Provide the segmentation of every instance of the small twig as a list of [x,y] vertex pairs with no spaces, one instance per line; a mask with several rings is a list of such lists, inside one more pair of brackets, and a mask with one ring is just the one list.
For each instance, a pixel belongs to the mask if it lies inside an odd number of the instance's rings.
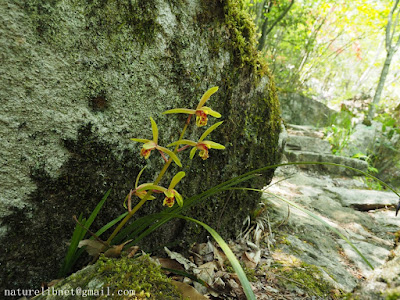
[[128,212],[130,212],[132,209],[131,198],[133,190],[131,189],[128,195],[128,206],[127,204],[128,208]]
[[160,153],[162,157],[167,164],[168,160],[165,156],[163,152],[160,150],[158,150]]
[[177,150],[177,152],[180,152],[185,150],[191,146],[189,145],[187,145]]
[[189,115],[185,123],[185,125],[189,125],[192,115]]

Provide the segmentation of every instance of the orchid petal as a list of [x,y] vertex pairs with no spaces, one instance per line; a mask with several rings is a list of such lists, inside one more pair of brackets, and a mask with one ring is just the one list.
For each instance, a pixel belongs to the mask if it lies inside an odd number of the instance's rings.
[[143,145],[143,149],[147,150],[156,148],[157,146],[157,145],[154,141],[150,141],[148,142]]
[[183,198],[175,189],[175,198],[179,206],[182,207],[183,205]]
[[189,140],[182,139],[182,140],[177,141],[172,143],[167,146],[168,147],[174,146],[177,145],[186,144],[192,146],[196,146],[197,144],[196,142]]
[[202,107],[208,99],[209,99],[211,95],[218,91],[218,87],[216,86],[217,87],[213,87],[209,89],[209,90],[204,93],[196,109],[196,110]]
[[175,153],[174,153],[170,150],[164,147],[158,146],[156,148],[161,151],[164,152],[170,156],[179,167],[182,167],[182,165],[179,159]]
[[142,143],[146,143],[152,140],[146,139],[133,138],[129,139],[131,140]]
[[156,185],[155,185],[151,183],[146,183],[141,185],[136,189],[139,193],[139,191],[148,190],[155,190],[160,191],[165,193],[165,192],[167,189],[163,187]]
[[145,167],[141,169],[141,170],[138,174],[136,178],[135,185],[135,189],[137,189],[138,183],[141,176],[146,167],[145,165]]
[[168,110],[162,113],[165,114],[182,113],[188,114],[192,115],[195,114],[196,111],[192,109],[180,108],[176,108],[178,109],[174,109]]
[[221,116],[221,114],[215,111],[208,107],[204,106],[202,107],[198,110],[203,110],[205,113],[217,118],[220,118]]
[[175,196],[174,190],[170,189],[169,189],[165,191],[164,192],[165,196],[169,198],[174,198]]
[[225,149],[225,146],[222,145],[218,143],[211,141],[203,141],[202,143],[206,145],[208,149],[212,148],[217,149]]
[[156,145],[158,142],[158,130],[156,122],[154,121],[152,117],[150,117],[152,127],[153,139]]
[[207,129],[202,135],[199,140],[199,142],[203,141],[210,133],[223,123],[223,121],[216,123]]
[[190,152],[190,159],[194,159],[193,158],[196,152],[197,148],[196,147],[192,148],[192,150]]
[[172,179],[168,189],[173,189],[185,175],[185,172],[181,171],[177,173]]

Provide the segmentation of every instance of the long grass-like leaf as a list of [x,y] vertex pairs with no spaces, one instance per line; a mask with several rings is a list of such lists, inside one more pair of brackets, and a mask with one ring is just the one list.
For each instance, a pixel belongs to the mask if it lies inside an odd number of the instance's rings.
[[[79,242],[83,239],[86,233],[86,229],[82,228],[79,224],[76,224],[75,228],[65,259],[61,268],[59,272],[59,277],[64,277],[70,270],[78,258],[80,254],[77,256],[75,255],[77,252]],[[78,219],[88,230],[91,225],[104,204],[110,193],[112,189],[109,189],[95,208],[87,220],[82,219],[82,213]],[[110,222],[114,222],[114,220]]]
[[[76,251],[77,247],[82,235],[83,228],[80,226],[75,226],[75,227],[67,253],[58,275],[60,277],[64,277],[73,264],[74,259],[74,255]],[[80,223],[81,222],[83,221],[82,218],[82,213],[81,213],[78,219]]]

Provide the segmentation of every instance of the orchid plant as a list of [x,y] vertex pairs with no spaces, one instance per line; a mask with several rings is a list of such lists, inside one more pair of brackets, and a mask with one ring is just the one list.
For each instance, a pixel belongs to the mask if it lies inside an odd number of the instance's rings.
[[[204,106],[207,101],[214,93],[218,91],[218,87],[213,87],[204,93],[196,109],[179,108],[166,111],[163,114],[171,114],[180,113],[189,114],[178,140],[164,147],[158,144],[159,132],[157,124],[152,117],[150,117],[153,139],[135,138],[131,138],[132,141],[143,143],[140,154],[144,159],[148,159],[153,150],[158,150],[165,163],[163,167],[155,181],[151,183],[145,183],[138,185],[140,177],[144,170],[143,168],[139,173],[135,183],[135,188],[129,192],[125,199],[124,206],[128,209],[128,213],[115,229],[106,242],[110,243],[126,223],[147,200],[152,200],[157,199],[152,194],[162,193],[166,196],[163,201],[163,206],[172,207],[176,202],[181,208],[183,205],[184,198],[175,188],[180,181],[186,174],[182,171],[178,172],[172,179],[167,189],[159,184],[168,168],[173,161],[177,166],[182,167],[182,163],[178,156],[179,153],[193,146],[190,152],[190,158],[192,160],[197,150],[199,150],[199,156],[204,160],[209,158],[209,149],[216,149],[220,150],[225,149],[224,145],[204,139],[224,122],[219,122],[209,127],[201,136],[197,142],[191,140],[183,139],[186,130],[190,123],[192,116],[196,115],[196,126],[201,127],[206,126],[208,122],[208,115],[213,117],[220,118],[221,114],[206,106]],[[140,200],[132,209],[132,196],[137,196]],[[167,149],[174,146],[173,150]],[[126,200],[129,205],[125,205]],[[183,147],[179,148],[180,145],[184,145]]]
[[[178,191],[176,187],[185,176],[185,172],[179,171],[172,179],[167,188],[160,184],[172,161],[179,167],[183,166],[178,156],[181,152],[192,147],[189,156],[192,160],[199,149],[199,155],[204,161],[210,157],[209,149],[224,150],[225,146],[216,142],[205,139],[224,122],[218,122],[206,129],[197,141],[184,139],[185,132],[190,124],[191,118],[196,115],[196,127],[203,127],[207,125],[209,116],[220,118],[221,114],[204,105],[212,95],[218,91],[218,87],[212,87],[203,95],[195,109],[180,108],[168,110],[163,114],[189,114],[178,140],[170,143],[166,147],[159,145],[159,132],[158,127],[154,119],[150,117],[152,133],[152,139],[138,138],[130,138],[135,142],[143,143],[140,154],[144,159],[149,159],[153,150],[157,150],[165,162],[155,181],[139,184],[140,178],[146,167],[139,172],[136,178],[134,189],[130,190],[123,204],[128,211],[106,225],[96,233],[90,232],[88,228],[93,221],[107,197],[104,197],[88,220],[74,217],[78,225],[73,234],[74,246],[70,248],[66,262],[62,269],[64,273],[75,259],[73,255],[76,248],[85,247],[87,252],[94,257],[94,262],[102,254],[109,257],[116,257],[120,255],[123,248],[126,244],[135,241],[131,239],[118,245],[112,245],[119,242],[119,233],[124,226],[141,207],[149,200],[156,200],[156,194],[164,194],[163,205],[172,208],[176,202],[179,208],[183,208],[185,199]],[[248,299],[256,299],[243,270],[234,254],[217,232],[207,225],[197,220],[177,214],[173,216],[194,222],[204,227],[213,237],[222,248],[237,274]],[[116,224],[118,225],[106,241],[102,241],[98,235]],[[85,232],[89,232],[95,240],[91,239],[82,240]],[[135,196],[140,200],[132,209]],[[186,207],[193,201],[187,198]],[[163,222],[156,223],[157,227]],[[131,225],[126,226],[128,230]],[[150,225],[149,230],[152,230]]]

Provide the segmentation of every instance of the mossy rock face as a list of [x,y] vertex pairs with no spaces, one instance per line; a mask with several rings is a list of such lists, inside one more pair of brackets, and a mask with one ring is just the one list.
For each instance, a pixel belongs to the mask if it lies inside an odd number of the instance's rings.
[[[180,170],[186,171],[186,176],[178,186],[180,193],[188,197],[244,172],[278,162],[280,155],[278,137],[280,130],[279,104],[267,68],[259,59],[255,45],[255,30],[244,11],[240,0],[205,1],[185,0],[118,1],[34,0],[1,1],[0,9],[3,20],[0,26],[1,67],[0,97],[3,101],[0,116],[1,156],[2,168],[0,183],[1,252],[0,262],[3,273],[0,282],[2,288],[33,288],[56,277],[75,224],[70,217],[82,213],[87,217],[109,188],[113,188],[110,197],[93,225],[94,231],[123,212],[122,201],[133,186],[137,174],[147,164],[141,182],[153,181],[163,163],[162,159],[154,152],[147,162],[139,156],[141,144],[130,141],[132,137],[151,138],[150,115],[159,125],[161,146],[177,139],[186,117],[182,115],[161,115],[164,110],[180,107],[194,108],[203,93],[212,86],[221,87],[206,104],[223,115],[224,124],[207,137],[226,146],[226,151],[210,149],[210,158],[204,161],[197,157],[190,161],[187,152],[182,153],[183,170],[175,166],[161,184],[168,186],[170,178]],[[243,220],[258,202],[258,195],[227,192],[209,199],[187,214],[213,226],[224,238],[235,237]],[[144,250],[158,251],[161,245],[173,243],[180,247],[205,238],[207,233],[195,226],[178,221],[163,227],[141,245]],[[163,210],[161,198],[147,203],[139,215]],[[256,182],[252,181],[248,186],[261,187],[269,182],[273,174],[266,174]],[[187,137],[195,140],[204,132],[203,128],[189,130]],[[80,261],[77,268],[86,262]]]
[[38,296],[34,298],[35,300],[44,299],[103,299],[134,299],[169,300],[184,299],[168,278],[162,272],[160,266],[155,264],[146,254],[135,259],[131,258],[123,257],[119,259],[113,259],[101,257],[97,263],[89,266],[75,273],[59,282]]

